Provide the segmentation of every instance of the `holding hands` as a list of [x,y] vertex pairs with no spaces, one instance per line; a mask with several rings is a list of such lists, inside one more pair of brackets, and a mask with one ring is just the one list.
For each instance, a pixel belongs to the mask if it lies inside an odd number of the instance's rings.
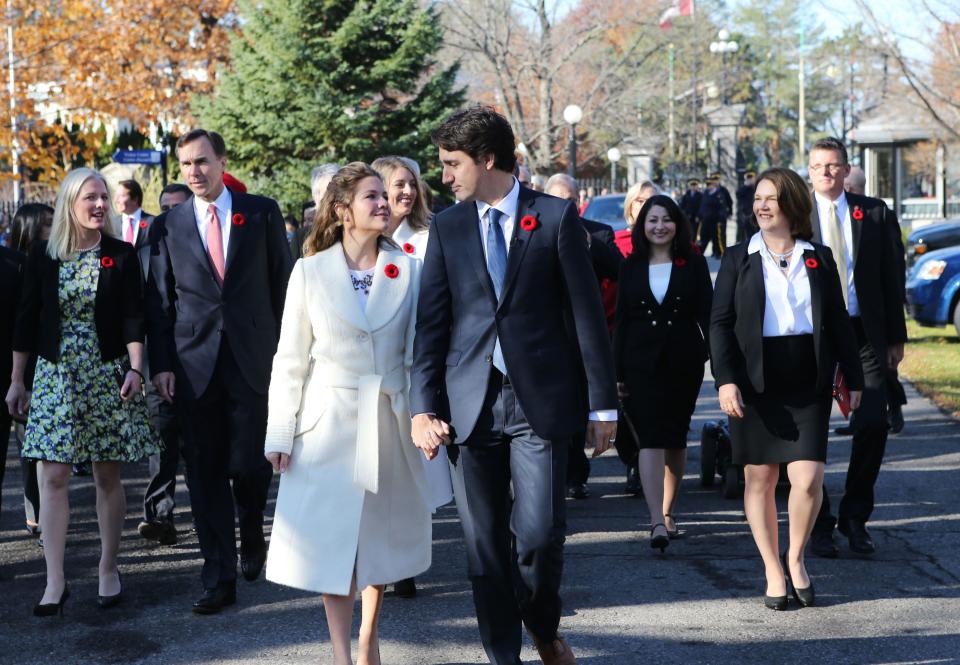
[[412,437],[414,445],[422,451],[427,460],[432,460],[438,453],[439,445],[448,445],[452,442],[449,424],[431,414],[418,414],[412,417]]

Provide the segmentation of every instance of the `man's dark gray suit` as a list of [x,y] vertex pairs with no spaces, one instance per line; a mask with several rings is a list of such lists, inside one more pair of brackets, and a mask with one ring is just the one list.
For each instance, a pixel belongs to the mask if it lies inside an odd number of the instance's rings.
[[235,581],[237,556],[234,520],[234,497],[237,505],[243,554],[258,555],[263,547],[262,520],[272,469],[263,456],[269,382],[273,356],[277,345],[286,287],[292,264],[280,210],[273,199],[233,192],[223,287],[218,284],[197,228],[193,198],[157,218],[150,228],[151,257],[146,299],[151,374],[171,371],[176,374],[175,403],[181,421],[191,501],[204,562],[202,574],[205,589]]
[[[565,533],[565,473],[570,438],[583,430],[588,411],[616,409],[617,401],[611,347],[597,285],[578,212],[570,202],[521,188],[499,301],[487,267],[476,202],[463,202],[441,213],[433,223],[422,275],[410,393],[411,414],[432,413],[449,422],[454,434],[450,453],[457,504],[464,530],[469,570],[483,646],[493,664],[520,665],[521,623],[541,642],[555,639],[562,607],[559,594]],[[499,337],[507,376],[494,367],[494,345]]]

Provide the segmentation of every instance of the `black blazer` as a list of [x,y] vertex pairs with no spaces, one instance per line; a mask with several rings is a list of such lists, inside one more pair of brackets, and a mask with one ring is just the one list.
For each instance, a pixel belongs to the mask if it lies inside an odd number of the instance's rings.
[[599,282],[605,279],[616,281],[619,275],[620,267],[623,261],[623,257],[616,244],[613,228],[606,224],[582,218],[582,223],[591,236],[590,255],[594,272]]
[[[126,355],[128,342],[144,342],[143,283],[140,264],[135,250],[130,244],[103,234],[100,247],[101,264],[95,301],[95,323],[102,360],[111,361]],[[27,262],[15,332],[13,347],[15,351],[35,353],[53,363],[58,362],[60,345],[59,270],[61,262],[47,256],[47,241],[38,241],[31,249]],[[109,257],[111,265],[104,265]]]
[[660,304],[653,295],[649,281],[649,264],[646,258],[635,254],[624,262],[620,274],[614,332],[614,354],[618,380],[623,381],[628,369],[632,372],[653,373],[661,355],[666,353],[684,367],[695,363],[701,370],[709,354],[708,338],[713,288],[706,259],[693,252],[688,259],[677,259],[672,267],[668,288]]
[[[580,219],[573,203],[520,187],[517,220],[510,247],[504,284],[499,303],[486,267],[476,203],[466,201],[442,212],[434,219],[424,261],[417,318],[410,395],[410,414],[435,413],[451,420],[457,443],[464,443],[472,433],[481,410],[491,371],[495,337],[499,336],[508,373],[527,420],[538,436],[547,439],[568,437],[583,430],[588,411],[618,408],[611,348],[600,297]],[[521,222],[528,215],[536,220],[533,230],[525,230]]]
[[225,275],[222,289],[216,280],[197,228],[193,198],[157,217],[150,226],[150,266],[146,295],[149,361],[152,374],[173,370],[177,377],[178,393],[199,397],[206,389],[213,375],[223,335],[227,337],[229,346],[246,382],[256,393],[267,394],[273,357],[277,346],[287,283],[293,265],[283,219],[275,200],[231,191],[233,216],[225,262]]
[[[906,342],[907,336],[904,309],[905,271],[904,249],[896,217],[882,200],[850,193],[845,193],[852,224],[854,266],[854,282],[865,334],[881,363],[886,363],[886,350],[889,345]],[[814,197],[811,218],[814,242],[822,242],[817,202]],[[858,208],[864,216],[859,221],[851,216]]]
[[[0,389],[6,394],[5,388],[9,386],[12,367],[12,354],[14,330],[20,298],[24,267],[26,256],[19,252],[0,245]],[[6,436],[7,432],[0,432],[0,435]]]
[[[751,386],[756,393],[764,392],[763,347],[763,323],[766,295],[760,253],[748,254],[748,243],[744,242],[729,248],[723,255],[714,294],[710,328],[710,341],[712,368],[717,387],[732,383],[742,388]],[[851,390],[862,390],[864,381],[855,334],[845,307],[837,269],[830,248],[814,243],[814,250],[804,250],[803,256],[810,285],[814,345],[817,362],[817,389],[832,385],[834,370],[838,361]]]

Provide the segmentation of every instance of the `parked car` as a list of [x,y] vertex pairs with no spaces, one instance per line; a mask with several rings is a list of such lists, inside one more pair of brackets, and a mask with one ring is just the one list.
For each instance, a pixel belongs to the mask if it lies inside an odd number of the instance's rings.
[[624,209],[625,193],[596,196],[592,198],[581,216],[586,219],[607,224],[617,231],[628,228],[624,217]]
[[910,316],[922,326],[941,327],[952,323],[960,335],[960,246],[933,251],[922,255],[910,271],[906,286],[906,297]]
[[947,247],[960,246],[960,220],[952,220],[943,223],[933,224],[922,227],[909,234],[906,245],[906,253],[907,267],[911,266],[920,258],[931,252]]

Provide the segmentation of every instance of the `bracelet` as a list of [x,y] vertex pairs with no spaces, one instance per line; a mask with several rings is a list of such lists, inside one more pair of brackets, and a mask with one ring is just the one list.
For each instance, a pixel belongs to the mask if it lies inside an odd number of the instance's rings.
[[144,385],[146,381],[145,376],[139,370],[132,368],[131,368],[127,371],[136,373],[140,378],[141,380],[141,385]]

